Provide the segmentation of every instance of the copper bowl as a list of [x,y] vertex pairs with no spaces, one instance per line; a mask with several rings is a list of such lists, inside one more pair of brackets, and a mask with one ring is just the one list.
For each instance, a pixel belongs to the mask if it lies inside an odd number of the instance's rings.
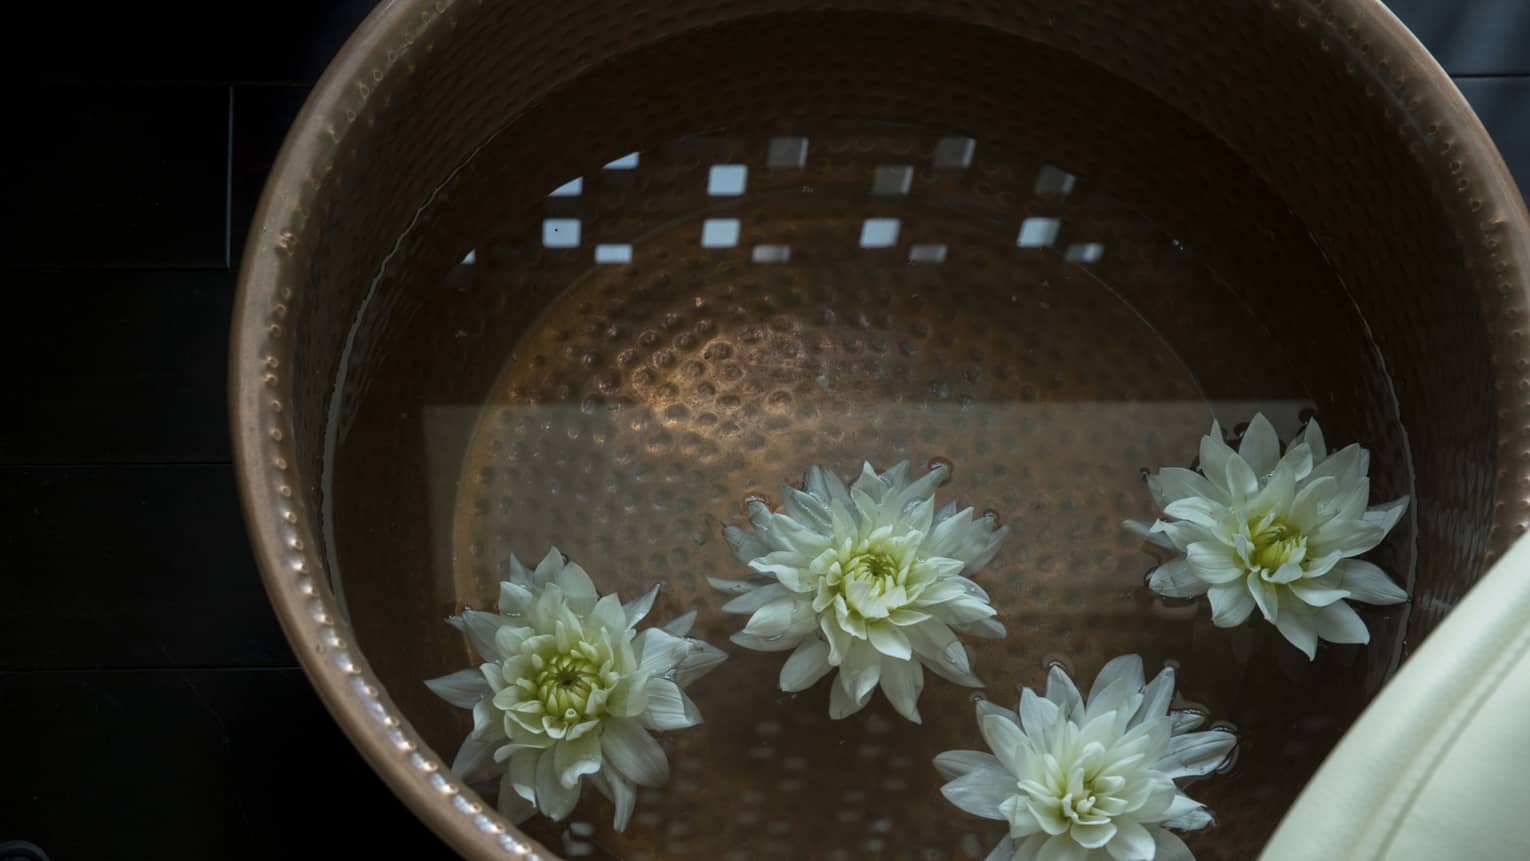
[[[717,684],[702,704],[710,722],[684,745],[701,752],[625,835],[508,825],[443,767],[465,726],[419,683],[470,660],[441,616],[486,599],[509,545],[530,556],[552,543],[607,565],[623,594],[661,577],[675,600],[703,606],[702,633],[719,643],[730,630],[700,578],[730,564],[715,535],[743,497],[789,480],[805,447],[827,463],[918,450],[955,459],[960,493],[1021,526],[995,581],[1022,632],[978,658],[1022,683],[1059,647],[1086,675],[1119,650],[1159,659],[1194,652],[1217,633],[1133,589],[1149,562],[1113,522],[1146,513],[1135,470],[1178,462],[1211,410],[1230,418],[1253,402],[1316,409],[1333,439],[1371,444],[1377,494],[1411,492],[1417,503],[1382,560],[1411,580],[1412,604],[1368,617],[1389,647],[1327,654],[1310,673],[1265,638],[1221,644],[1183,667],[1203,700],[1245,732],[1242,776],[1196,790],[1223,816],[1195,850],[1200,858],[1252,858],[1304,783],[1377,687],[1524,529],[1530,514],[1530,220],[1496,149],[1445,73],[1378,0],[998,2],[812,0],[533,3],[396,0],[380,5],[334,61],[290,132],[258,210],[242,269],[231,358],[233,428],[244,505],[271,600],[317,691],[374,768],[435,832],[471,858],[619,852],[629,857],[770,857],[797,852],[782,824],[809,830],[827,855],[953,853],[925,761],[888,752],[921,743],[872,708],[864,722],[788,724],[801,749],[787,756],[770,685]],[[631,266],[603,267],[535,239],[546,218],[577,218],[593,241],[625,246]],[[842,259],[814,237],[846,242],[877,212],[902,219],[894,257]],[[698,220],[743,211],[754,248],[698,249]],[[750,167],[748,200],[708,199],[700,176],[718,162]],[[800,762],[859,755],[876,762],[873,786],[857,788],[838,769],[802,775]],[[932,702],[926,733],[965,733],[970,707],[960,692]],[[866,790],[909,820],[907,841],[884,840],[864,811]],[[1014,258],[1013,216],[1039,218],[1044,255]],[[925,203],[824,192],[867,184],[896,197],[917,181]],[[686,819],[719,794],[732,798],[730,818]],[[631,149],[645,153],[641,169],[619,175],[600,168]],[[573,176],[588,178],[579,198],[545,196]],[[738,673],[774,671],[758,656],[734,655]],[[786,772],[729,766],[759,752]],[[1315,716],[1289,710],[1303,697],[1329,703]],[[1145,430],[1112,449],[1124,421]],[[811,136],[815,158],[792,150]]]

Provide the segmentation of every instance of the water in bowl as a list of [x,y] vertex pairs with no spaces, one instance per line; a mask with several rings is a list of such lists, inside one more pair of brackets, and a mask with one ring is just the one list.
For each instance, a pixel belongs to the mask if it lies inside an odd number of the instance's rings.
[[[529,821],[527,833],[568,858],[983,858],[1005,827],[960,813],[942,798],[931,758],[949,748],[981,749],[970,690],[930,677],[916,727],[876,696],[862,713],[830,721],[826,681],[799,695],[776,690],[782,656],[727,645],[742,622],[706,580],[747,574],[721,537],[752,497],[772,503],[814,463],[852,479],[862,463],[952,467],[938,495],[995,515],[1012,533],[980,577],[1009,636],[967,642],[987,697],[1009,706],[1059,661],[1086,683],[1109,657],[1128,652],[1179,665],[1180,693],[1240,733],[1237,763],[1190,790],[1216,814],[1216,826],[1186,838],[1199,859],[1253,857],[1301,786],[1399,659],[1404,611],[1362,608],[1373,643],[1324,649],[1312,664],[1264,623],[1217,629],[1203,603],[1165,602],[1143,586],[1155,559],[1119,522],[1154,517],[1145,471],[1190,464],[1214,416],[1230,431],[1261,411],[1288,437],[1315,415],[1334,445],[1357,441],[1372,449],[1373,501],[1408,493],[1412,469],[1381,360],[1318,243],[1229,149],[1161,103],[1075,59],[1000,35],[927,21],[912,54],[894,54],[909,22],[849,15],[732,24],[597,68],[506,125],[445,181],[381,267],[350,343],[331,420],[327,500],[332,571],[362,648],[401,709],[447,761],[470,726],[467,715],[430,695],[421,681],[477,662],[445,615],[493,605],[511,551],[533,563],[554,544],[624,600],[662,582],[654,622],[697,609],[696,635],[728,650],[728,662],[690,689],[706,722],[661,737],[673,770],[667,787],[641,790],[630,828],[612,832],[609,804],[590,789],[569,821]],[[1412,530],[1407,519],[1371,558],[1405,583],[1411,578]],[[832,45],[843,38],[890,46],[884,63],[836,61]]]

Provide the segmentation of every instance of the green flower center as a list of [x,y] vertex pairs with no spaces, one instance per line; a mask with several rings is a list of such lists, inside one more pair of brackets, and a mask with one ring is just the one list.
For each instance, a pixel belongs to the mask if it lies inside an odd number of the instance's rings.
[[1250,522],[1250,535],[1254,548],[1249,557],[1251,562],[1266,572],[1273,572],[1288,563],[1299,563],[1305,560],[1307,549],[1307,538],[1299,531],[1279,519],[1267,517],[1260,522]]
[[533,664],[540,663],[536,668],[534,683],[536,695],[549,715],[560,715],[571,720],[584,718],[591,692],[602,687],[599,668],[590,656],[577,651],[557,654],[547,659],[535,658]]
[[885,619],[890,612],[905,605],[909,599],[905,589],[909,575],[908,568],[900,564],[896,557],[879,549],[864,548],[841,563],[839,576],[826,582],[827,592],[822,594],[824,603],[836,595],[843,596],[848,611],[855,617],[866,619]]
[[865,583],[871,588],[873,597],[884,595],[892,586],[902,585],[906,577],[906,572],[902,571],[896,561],[886,554],[873,551],[860,554],[851,558],[848,564],[844,566],[845,580]]

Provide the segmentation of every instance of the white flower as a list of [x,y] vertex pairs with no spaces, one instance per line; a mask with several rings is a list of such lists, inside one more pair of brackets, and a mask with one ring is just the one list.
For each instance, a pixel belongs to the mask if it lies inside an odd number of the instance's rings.
[[991,560],[1008,531],[991,516],[974,517],[971,507],[957,512],[954,500],[936,511],[933,491],[947,478],[949,467],[938,464],[918,480],[911,480],[906,460],[879,475],[868,462],[849,489],[835,474],[817,465],[807,470],[803,489],[784,488],[784,513],[775,513],[757,499],[747,506],[754,533],[730,526],[724,534],[738,557],[760,574],[742,581],[710,580],[716,587],[739,595],[721,609],[751,616],[745,628],[731,638],[737,645],[761,651],[795,650],[781,670],[779,682],[782,691],[804,691],[836,667],[839,671],[831,691],[830,716],[838,720],[863,708],[878,684],[898,712],[917,724],[924,666],[959,685],[982,686],[954,632],[994,638],[1005,634],[985,591],[967,577]]
[[698,709],[682,689],[724,660],[723,652],[686,635],[694,619],[694,610],[663,627],[633,630],[653,605],[659,586],[624,606],[614,594],[598,596],[589,575],[554,549],[530,572],[512,555],[509,581],[501,583],[499,613],[468,610],[447,620],[465,633],[484,663],[425,683],[450,704],[473,710],[474,728],[459,750],[451,770],[470,783],[499,776],[499,811],[518,824],[537,810],[555,821],[568,816],[579,799],[585,777],[615,805],[614,829],[624,830],[634,807],[635,785],[660,786],[668,780],[668,758],[649,732],[686,728],[702,722]]
[[941,792],[956,806],[977,816],[1009,822],[1009,834],[987,857],[988,861],[1104,861],[1184,861],[1193,857],[1183,842],[1164,828],[1192,831],[1209,825],[1212,817],[1173,782],[1178,778],[1205,775],[1225,763],[1237,741],[1232,733],[1221,731],[1192,732],[1204,718],[1193,711],[1169,711],[1174,694],[1174,670],[1167,667],[1145,686],[1142,661],[1136,654],[1114,658],[1099,673],[1085,702],[1068,674],[1054,664],[1048,677],[1045,698],[1024,688],[1017,712],[981,700],[976,708],[981,732],[992,753],[960,750],[941,753],[933,762],[947,782]]
[[1353,558],[1376,547],[1401,518],[1409,498],[1369,508],[1368,450],[1353,444],[1329,456],[1318,422],[1310,420],[1282,457],[1274,427],[1260,414],[1252,419],[1236,454],[1225,442],[1216,422],[1200,446],[1200,471],[1167,467],[1148,479],[1150,489],[1169,522],[1159,521],[1148,528],[1128,520],[1126,526],[1178,555],[1152,572],[1149,586],[1163,596],[1189,598],[1209,593],[1215,625],[1228,628],[1243,623],[1256,608],[1285,638],[1313,659],[1318,639],[1339,643],[1368,643],[1369,631],[1347,600],[1382,605],[1404,602],[1408,595],[1376,565]]

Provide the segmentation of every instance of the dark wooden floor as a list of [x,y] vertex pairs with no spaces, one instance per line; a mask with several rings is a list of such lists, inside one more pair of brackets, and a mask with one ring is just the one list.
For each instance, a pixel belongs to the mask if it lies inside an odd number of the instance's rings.
[[[10,199],[0,254],[9,306],[0,364],[7,371],[8,407],[0,433],[0,567],[6,587],[0,600],[0,840],[32,840],[56,859],[310,857],[328,854],[441,857],[449,854],[373,776],[324,712],[280,634],[253,566],[235,498],[225,420],[225,351],[236,260],[266,171],[288,124],[323,66],[371,5],[370,0],[234,0],[120,5],[92,19],[68,3],[18,15],[9,32],[42,43],[9,74]],[[1530,177],[1530,0],[1394,0],[1393,7],[1439,55],[1493,132],[1522,185]]]

